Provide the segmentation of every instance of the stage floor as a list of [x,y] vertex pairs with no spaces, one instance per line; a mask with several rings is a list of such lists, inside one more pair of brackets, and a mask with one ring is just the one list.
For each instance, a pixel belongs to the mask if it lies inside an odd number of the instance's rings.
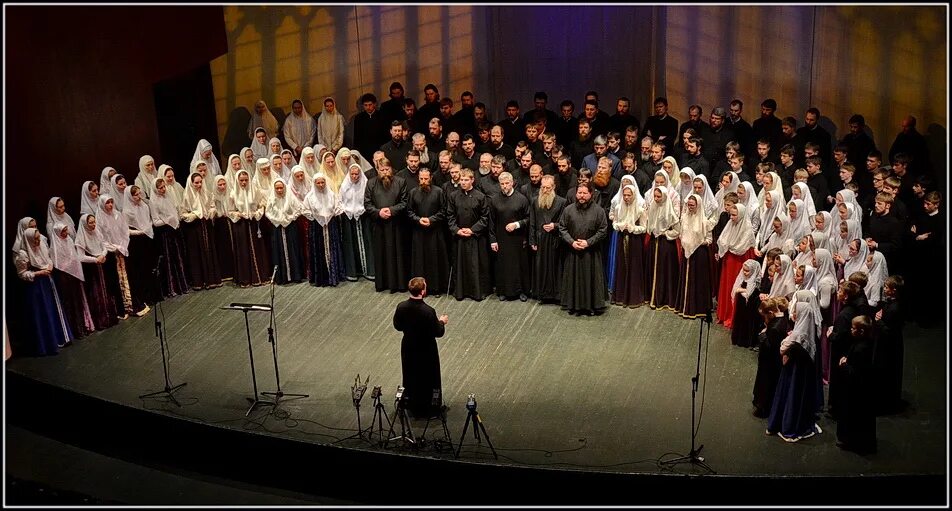
[[[557,306],[487,299],[480,302],[443,297],[426,301],[450,318],[446,335],[439,341],[445,402],[450,406],[447,417],[451,440],[458,443],[467,415],[466,396],[476,392],[479,414],[500,458],[496,462],[485,442],[478,447],[468,431],[460,458],[467,461],[606,472],[653,473],[663,471],[656,461],[687,453],[691,444],[691,381],[697,360],[699,321],[683,319],[670,312],[611,307],[600,317],[571,317]],[[372,283],[363,281],[325,289],[302,284],[276,287],[277,332],[282,391],[311,394],[307,399],[283,400],[278,413],[270,416],[266,406],[244,418],[253,389],[243,313],[218,309],[233,302],[269,303],[269,287],[242,289],[231,286],[182,296],[163,302],[173,383],[188,382],[176,395],[183,405],[181,409],[161,399],[138,399],[139,395],[163,388],[159,342],[154,335],[153,316],[134,318],[80,340],[53,357],[12,359],[6,369],[37,380],[113,402],[227,428],[358,449],[382,450],[352,435],[358,430],[350,391],[356,374],[383,388],[386,411],[392,416],[394,392],[400,381],[400,334],[392,328],[392,311],[407,295],[374,292]],[[835,424],[824,417],[818,422],[824,433],[793,445],[764,434],[765,420],[751,416],[751,390],[756,368],[756,353],[731,345],[727,329],[714,325],[702,353],[698,408],[700,423],[697,439],[707,463],[720,475],[817,476],[945,474],[947,455],[947,332],[907,325],[904,397],[911,405],[904,413],[877,419],[879,453],[865,457],[835,447]],[[249,313],[258,391],[275,391],[274,369],[267,332],[268,312]],[[362,426],[369,427],[373,411],[369,389],[361,404]],[[429,448],[417,454],[446,458],[453,455]],[[678,465],[675,472],[704,473],[694,466]],[[435,420],[426,436],[435,439],[440,428]],[[419,436],[426,421],[414,420],[412,429]],[[397,441],[386,450],[408,453]]]

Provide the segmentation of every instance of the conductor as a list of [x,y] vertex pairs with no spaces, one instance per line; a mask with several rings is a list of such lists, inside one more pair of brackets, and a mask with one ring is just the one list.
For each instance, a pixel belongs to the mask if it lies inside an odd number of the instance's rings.
[[423,277],[414,277],[408,283],[410,298],[397,306],[393,320],[394,328],[404,333],[401,348],[401,355],[404,395],[407,400],[406,408],[416,418],[427,418],[439,414],[442,404],[440,364],[436,338],[444,336],[448,315],[437,316],[435,310],[423,301],[427,293],[426,282]]

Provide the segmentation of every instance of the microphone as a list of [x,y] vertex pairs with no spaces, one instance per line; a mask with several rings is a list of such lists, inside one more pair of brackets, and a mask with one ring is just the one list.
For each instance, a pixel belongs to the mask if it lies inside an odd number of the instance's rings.
[[158,275],[160,268],[161,263],[164,257],[161,253],[158,257],[156,265],[152,272],[154,275]]
[[276,274],[278,270],[278,265],[275,265],[273,271],[271,278],[271,282],[273,283],[276,276]]

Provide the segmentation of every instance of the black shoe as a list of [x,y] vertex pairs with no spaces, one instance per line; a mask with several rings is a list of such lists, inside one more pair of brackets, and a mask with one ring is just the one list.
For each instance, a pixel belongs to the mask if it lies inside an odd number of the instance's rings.
[[498,296],[499,301],[506,301],[509,299],[505,296],[501,295]]
[[528,298],[525,294],[520,294],[519,297],[520,301],[525,302],[529,299]]
[[435,294],[434,296],[433,294],[434,298],[441,298],[442,295],[440,294]]

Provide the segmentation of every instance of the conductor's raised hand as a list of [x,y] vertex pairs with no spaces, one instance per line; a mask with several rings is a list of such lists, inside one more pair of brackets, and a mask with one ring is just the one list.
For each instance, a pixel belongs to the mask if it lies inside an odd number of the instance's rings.
[[448,315],[444,314],[444,315],[439,316],[438,320],[443,324],[445,325],[448,324]]

